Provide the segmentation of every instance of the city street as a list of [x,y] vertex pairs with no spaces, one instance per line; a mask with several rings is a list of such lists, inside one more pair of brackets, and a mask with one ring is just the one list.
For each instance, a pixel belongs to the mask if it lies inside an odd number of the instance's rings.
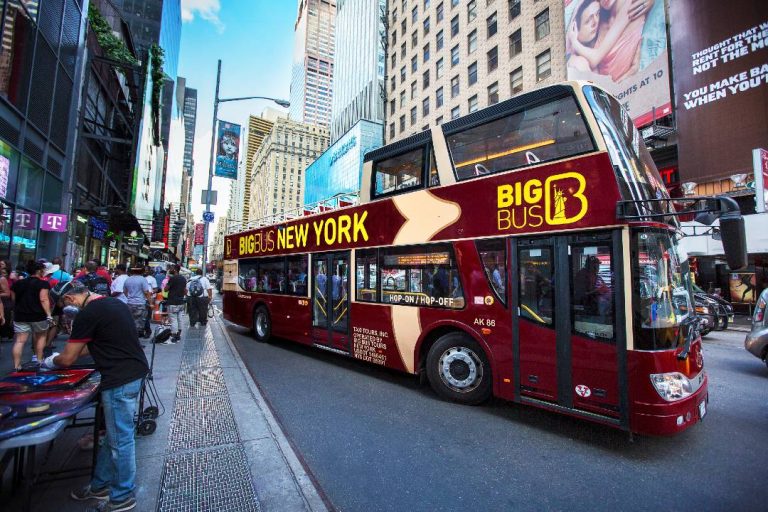
[[710,375],[710,404],[706,420],[673,438],[630,438],[626,433],[528,407],[497,401],[478,407],[465,407],[440,401],[428,386],[420,386],[415,378],[284,341],[258,344],[243,327],[227,326],[241,356],[306,465],[336,509],[348,511],[403,510],[647,510],[765,510],[768,494],[764,473],[768,456],[768,368],[743,349],[744,332],[731,331],[712,333],[705,340],[705,363]]

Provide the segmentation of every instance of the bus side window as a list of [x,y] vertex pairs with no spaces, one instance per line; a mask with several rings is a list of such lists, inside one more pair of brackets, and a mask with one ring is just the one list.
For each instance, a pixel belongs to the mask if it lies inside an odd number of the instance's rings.
[[428,186],[433,187],[440,186],[440,180],[436,163],[434,150],[431,146],[429,151],[430,157],[430,165],[428,174],[429,178]]
[[292,295],[305,296],[307,295],[307,277],[308,259],[307,255],[300,255],[296,256],[290,256],[287,258],[288,268],[288,288],[287,293]]
[[257,260],[253,259],[251,260],[240,260],[239,266],[238,283],[241,289],[245,291],[253,292],[257,291],[257,286],[258,282],[257,275]]
[[375,186],[374,197],[395,193],[399,191],[419,188],[423,187],[424,148],[420,148],[374,163],[374,180]]
[[378,272],[376,254],[376,250],[359,250],[355,252],[356,264],[356,300],[361,301],[376,302],[378,298],[377,278]]
[[519,305],[520,317],[528,319],[550,327],[554,326],[553,319],[553,296],[552,253],[551,248],[545,247],[538,248],[524,248],[519,251],[520,280],[519,287]]
[[599,339],[605,341],[612,341],[614,337],[614,289],[611,250],[609,245],[584,246],[571,246],[571,257],[570,265],[572,274],[571,287],[571,303],[573,330],[578,334],[594,339]]
[[490,240],[480,240],[475,243],[482,263],[484,268],[486,277],[491,288],[503,304],[506,304],[506,277],[507,273],[506,268],[506,245],[504,239],[494,239]]

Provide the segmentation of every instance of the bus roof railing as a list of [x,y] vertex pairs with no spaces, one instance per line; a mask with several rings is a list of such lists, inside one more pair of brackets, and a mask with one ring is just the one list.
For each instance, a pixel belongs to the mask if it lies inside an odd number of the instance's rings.
[[359,193],[355,192],[353,193],[342,193],[320,201],[280,212],[267,216],[245,222],[230,222],[227,227],[227,235],[233,234],[249,230],[256,229],[289,221],[342,208],[353,206],[359,204]]

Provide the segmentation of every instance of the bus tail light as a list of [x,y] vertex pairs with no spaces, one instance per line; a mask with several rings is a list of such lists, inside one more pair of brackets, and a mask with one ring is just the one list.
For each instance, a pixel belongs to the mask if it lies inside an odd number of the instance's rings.
[[650,375],[651,382],[660,396],[667,401],[677,401],[686,398],[692,394],[692,386],[690,380],[684,375],[678,372],[670,372],[672,373],[654,374]]
[[481,328],[481,330],[482,334],[486,336],[491,334],[492,330],[488,328]]

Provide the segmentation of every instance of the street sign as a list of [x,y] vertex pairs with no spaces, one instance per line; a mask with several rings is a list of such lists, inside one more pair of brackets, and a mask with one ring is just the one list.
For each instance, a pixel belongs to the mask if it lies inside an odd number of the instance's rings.
[[207,199],[209,194],[210,196],[210,205],[217,205],[217,191],[215,190],[210,191],[206,190],[202,190],[201,197],[201,204],[207,204]]
[[205,211],[207,212],[203,212],[203,220],[208,223],[209,223],[213,222],[214,218],[214,213],[210,211]]

